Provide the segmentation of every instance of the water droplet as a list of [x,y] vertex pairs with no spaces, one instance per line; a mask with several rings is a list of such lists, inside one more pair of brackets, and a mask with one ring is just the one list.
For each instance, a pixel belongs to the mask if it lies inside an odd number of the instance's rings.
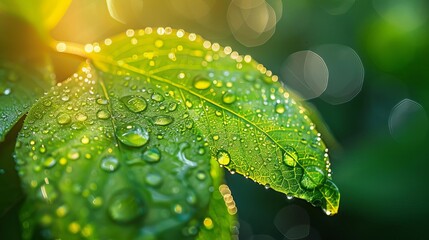
[[270,189],[270,185],[268,183],[264,185],[265,189]]
[[155,125],[161,126],[165,126],[171,124],[173,122],[174,118],[170,116],[165,115],[162,115],[158,116],[152,117],[152,120]]
[[4,88],[3,94],[7,96],[8,95],[11,93],[11,89],[10,88],[6,88],[5,90]]
[[80,231],[81,227],[79,223],[75,222],[71,222],[68,227],[68,229],[71,233],[76,234]]
[[83,136],[81,139],[81,143],[83,144],[87,144],[91,141],[90,140],[87,136]]
[[96,115],[97,117],[97,118],[105,120],[105,119],[109,119],[111,115],[108,111],[103,110],[99,110]]
[[196,177],[198,180],[202,181],[206,179],[207,177],[206,173],[202,170],[201,170],[197,172]]
[[61,98],[61,100],[65,102],[69,101],[70,97],[67,95],[63,95]]
[[43,101],[43,105],[47,107],[51,106],[52,104],[52,102],[48,99],[47,99]]
[[59,113],[57,117],[57,120],[58,124],[65,125],[70,123],[71,121],[71,117],[66,113]]
[[280,103],[277,103],[279,104],[276,104],[275,109],[276,113],[280,114],[284,113],[286,109],[284,104]]
[[76,149],[69,149],[71,150],[67,153],[67,157],[71,160],[77,160],[80,156],[80,154],[78,150]]
[[173,211],[177,214],[182,214],[183,212],[183,208],[180,204],[176,204],[175,206],[174,204]]
[[323,183],[326,179],[325,172],[324,174],[323,170],[316,166],[308,166],[304,168],[304,173],[300,182],[303,187],[307,189],[313,189],[323,184]]
[[[125,96],[121,98],[121,100],[130,111],[137,113],[144,111],[147,107],[147,103],[145,99],[144,98],[140,96],[135,96],[131,95],[129,96]],[[152,98],[153,100],[153,96],[152,94]]]
[[226,92],[225,92],[222,97],[223,102],[227,104],[231,104],[235,102],[237,97],[236,98],[236,94],[232,91],[231,90]]
[[116,134],[119,140],[124,144],[128,146],[135,147],[140,147],[144,145],[148,142],[149,138],[149,135],[146,129],[135,124],[128,124],[120,127],[116,130]]
[[97,104],[102,105],[107,105],[108,104],[108,100],[107,99],[99,98],[96,100]]
[[285,152],[283,156],[283,160],[286,165],[291,167],[295,167],[297,163],[298,159],[298,154],[295,149],[291,147],[287,147]]
[[286,196],[288,200],[292,200],[294,197],[291,195],[286,195]]
[[111,218],[115,221],[121,223],[127,223],[137,219],[142,216],[145,212],[144,203],[138,193],[132,190],[128,189],[123,189],[113,195],[109,202],[108,207],[108,213]]
[[211,81],[209,79],[199,76],[198,76],[194,78],[193,85],[196,89],[203,90],[209,88],[211,85]]
[[53,203],[58,197],[59,196],[58,193],[55,188],[52,184],[44,184],[40,187],[39,198],[40,198],[49,203]]
[[116,157],[112,156],[108,156],[104,158],[103,158],[100,163],[100,168],[105,171],[108,172],[112,172],[116,171],[119,167],[119,161]]
[[198,154],[203,155],[205,152],[205,148],[204,147],[200,147],[198,150]]
[[146,161],[152,163],[158,162],[160,160],[161,156],[161,154],[158,148],[154,147],[147,150],[143,153],[142,158]]
[[81,113],[77,113],[76,115],[76,119],[79,121],[83,122],[83,121],[87,120],[87,116],[85,114]]
[[158,102],[162,102],[164,99],[164,98],[161,94],[157,93],[153,93],[151,97],[151,99]]
[[227,152],[223,150],[219,150],[217,154],[217,160],[221,166],[222,165],[225,166],[229,164],[231,159],[230,158],[230,154]]
[[59,217],[65,217],[63,216],[67,215],[68,211],[68,209],[65,205],[61,205],[63,206],[58,207],[55,212],[57,213],[55,214]]
[[161,175],[156,173],[150,173],[146,175],[145,179],[146,183],[150,185],[151,186],[156,187],[161,185],[163,181],[163,179]]
[[212,219],[208,217],[206,217],[203,222],[205,228],[209,230],[213,229],[214,227],[214,225]]
[[169,104],[168,109],[169,111],[173,111],[176,110],[177,106],[177,104],[173,102]]
[[49,158],[46,158],[43,162],[44,167],[47,168],[53,168],[51,167],[55,166],[56,162],[57,162],[55,158],[51,157],[47,157]]

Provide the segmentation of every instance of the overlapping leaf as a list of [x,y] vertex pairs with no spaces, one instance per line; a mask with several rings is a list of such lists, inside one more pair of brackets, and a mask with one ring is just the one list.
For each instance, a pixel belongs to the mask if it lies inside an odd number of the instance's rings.
[[[0,141],[3,141],[7,133],[20,118],[26,113],[37,98],[42,96],[42,94],[52,86],[54,81],[52,67],[48,58],[44,47],[37,35],[29,26],[10,16],[0,14],[0,35],[5,37],[0,37]],[[13,21],[14,25],[9,24]]]

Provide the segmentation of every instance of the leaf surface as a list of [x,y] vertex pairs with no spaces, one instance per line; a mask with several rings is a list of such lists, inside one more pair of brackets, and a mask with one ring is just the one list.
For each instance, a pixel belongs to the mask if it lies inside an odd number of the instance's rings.
[[18,168],[29,196],[23,215],[26,237],[30,237],[34,227],[40,225],[42,229],[49,229],[49,237],[69,239],[149,239],[193,238],[197,232],[188,229],[199,229],[207,211],[212,183],[210,172],[209,152],[197,130],[192,127],[192,121],[184,116],[185,108],[174,99],[155,88],[137,89],[131,90],[128,84],[134,85],[136,80],[108,73],[98,73],[92,69],[90,65],[84,65],[80,71],[63,84],[59,84],[34,106],[26,119],[24,129],[20,133],[16,150],[18,162]]
[[141,30],[129,30],[124,34],[95,45],[89,50],[89,56],[100,73],[107,72],[122,76],[127,76],[139,83],[129,84],[129,88],[143,88],[148,84],[152,84],[176,99],[187,111],[208,142],[212,155],[218,159],[219,164],[234,172],[239,173],[259,183],[291,196],[304,199],[315,205],[320,205],[327,214],[335,214],[338,210],[340,196],[338,189],[332,181],[328,151],[307,110],[298,100],[293,98],[278,81],[278,77],[247,55],[243,57],[229,47],[222,48],[219,44],[210,42],[194,34],[169,28],[147,29]]
[[53,70],[46,52],[46,50],[35,32],[27,25],[12,17],[0,14],[0,36],[8,36],[0,38],[0,141],[3,141],[7,133],[13,126],[29,109],[36,100],[38,98],[54,84]]

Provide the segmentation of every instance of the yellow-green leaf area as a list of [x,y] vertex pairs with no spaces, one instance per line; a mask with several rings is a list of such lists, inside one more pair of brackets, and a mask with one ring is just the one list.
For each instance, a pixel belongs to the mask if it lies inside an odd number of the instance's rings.
[[[334,189],[326,185],[332,182],[328,150],[309,113],[299,99],[292,98],[293,94],[288,92],[273,73],[247,55],[240,55],[229,47],[222,47],[217,43],[210,42],[195,34],[169,28],[147,28],[139,30],[128,30],[125,34],[114,37],[97,44],[97,51],[89,51],[88,54],[99,73],[106,72],[119,76],[126,76],[135,81],[128,84],[129,88],[143,89],[146,84],[152,84],[178,101],[179,105],[184,106],[187,110],[187,114],[193,121],[193,126],[201,130],[209,145],[212,156],[218,157],[220,150],[220,164],[261,184],[270,186],[275,190],[306,200],[332,214],[337,213],[340,195],[336,188],[328,193],[325,188]],[[151,96],[156,99],[160,96]]]
[[68,8],[72,0],[0,0],[0,11],[4,11],[17,16],[23,19],[35,27],[42,36],[45,37],[47,33],[55,27],[59,21],[63,16]]
[[[32,107],[19,134],[16,147],[17,169],[21,178],[27,197],[22,213],[24,239],[30,239],[41,232],[49,239],[191,239],[196,237],[208,215],[210,199],[212,192],[213,180],[210,170],[210,152],[204,139],[197,128],[188,126],[187,109],[178,100],[163,92],[154,85],[140,85],[140,78],[98,71],[90,64],[84,64],[79,71],[66,81],[55,86]],[[122,99],[136,98],[146,103],[145,108],[135,112],[126,105],[130,102]],[[157,124],[152,120],[160,116],[174,120],[167,124]],[[162,101],[154,100],[153,95],[163,96]],[[188,233],[183,229],[196,229]],[[129,88],[138,85],[134,90]],[[169,108],[175,104],[175,109]],[[100,111],[105,113],[100,117]]]

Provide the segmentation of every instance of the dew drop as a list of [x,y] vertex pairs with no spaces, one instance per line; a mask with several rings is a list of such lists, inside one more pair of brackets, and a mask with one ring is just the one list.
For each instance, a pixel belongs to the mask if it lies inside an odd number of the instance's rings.
[[55,158],[51,157],[46,158],[43,162],[43,166],[46,168],[53,168],[51,167],[55,166],[56,162],[57,162]]
[[112,156],[108,156],[104,158],[103,158],[100,163],[100,168],[105,171],[108,172],[112,172],[116,171],[119,167],[119,161],[116,157]]
[[275,109],[276,113],[280,114],[284,113],[286,109],[285,110],[285,105],[281,103],[277,103],[279,104],[276,104]]
[[96,100],[97,104],[102,105],[107,105],[108,104],[108,100],[103,98],[99,98]]
[[161,175],[157,173],[150,173],[146,175],[145,180],[148,185],[155,187],[160,186],[162,184],[163,180]]
[[77,160],[80,156],[80,154],[78,150],[73,148],[72,150],[71,148],[67,154],[67,157],[71,160]]
[[209,230],[213,229],[214,227],[214,225],[212,219],[208,217],[206,217],[203,222],[205,228]]
[[220,165],[225,166],[229,164],[231,159],[230,160],[230,155],[227,151],[221,150],[219,150],[217,154],[217,160]]
[[44,100],[43,103],[44,106],[48,107],[52,105],[52,102],[48,99],[46,100]]
[[170,111],[172,111],[176,110],[177,106],[177,104],[173,102],[174,103],[170,103],[168,107],[169,112]]
[[199,76],[198,76],[194,78],[193,85],[195,88],[200,90],[204,90],[210,87],[211,85],[211,81],[209,79]]
[[235,102],[236,100],[236,94],[232,91],[231,90],[226,92],[225,92],[222,97],[223,102],[226,104],[231,104]]
[[151,97],[151,99],[158,102],[162,102],[164,99],[164,98],[161,94],[157,93],[153,93]]
[[103,110],[99,110],[96,115],[97,117],[98,118],[104,120],[109,119],[111,115],[110,114],[108,111]]
[[174,118],[170,116],[165,115],[162,115],[158,116],[152,117],[152,120],[155,125],[161,126],[165,126],[171,124],[174,120]]
[[11,91],[11,89],[9,88],[5,88],[7,89],[4,89],[3,93],[5,96],[10,95]]
[[71,117],[66,113],[59,113],[56,119],[57,119],[57,123],[63,125],[69,124],[71,121]]
[[133,221],[141,217],[145,212],[144,203],[138,193],[132,190],[128,189],[123,189],[113,195],[109,202],[108,207],[108,213],[111,218],[115,221],[119,223],[128,223]]
[[147,162],[152,163],[159,162],[161,157],[161,154],[158,148],[154,147],[147,150],[143,153],[142,158]]
[[[139,96],[135,96],[131,95],[129,96],[125,96],[121,98],[121,100],[129,110],[135,113],[138,113],[143,111],[147,108],[147,104],[146,100],[143,97]],[[152,99],[156,100],[154,98],[154,95],[152,95]],[[158,99],[156,96],[155,98]]]
[[196,177],[198,180],[202,181],[206,179],[207,177],[206,173],[203,171],[201,170],[197,172]]
[[87,120],[87,116],[85,114],[81,113],[77,113],[76,115],[76,119],[79,121],[83,122],[83,121]]
[[295,167],[297,163],[298,159],[298,154],[295,149],[291,148],[293,147],[290,147],[286,148],[286,151],[283,156],[283,160],[286,165],[291,167]]
[[149,138],[149,134],[148,134],[147,130],[140,126],[135,124],[127,124],[120,127],[116,129],[116,134],[119,140],[124,144],[128,146],[135,147],[140,147],[144,145],[148,142]]
[[87,144],[91,141],[90,140],[87,136],[83,136],[81,139],[81,143],[83,144]]
[[303,187],[307,189],[313,189],[323,184],[323,183],[326,179],[325,172],[324,174],[323,170],[316,166],[308,166],[304,168],[304,173],[300,182]]

